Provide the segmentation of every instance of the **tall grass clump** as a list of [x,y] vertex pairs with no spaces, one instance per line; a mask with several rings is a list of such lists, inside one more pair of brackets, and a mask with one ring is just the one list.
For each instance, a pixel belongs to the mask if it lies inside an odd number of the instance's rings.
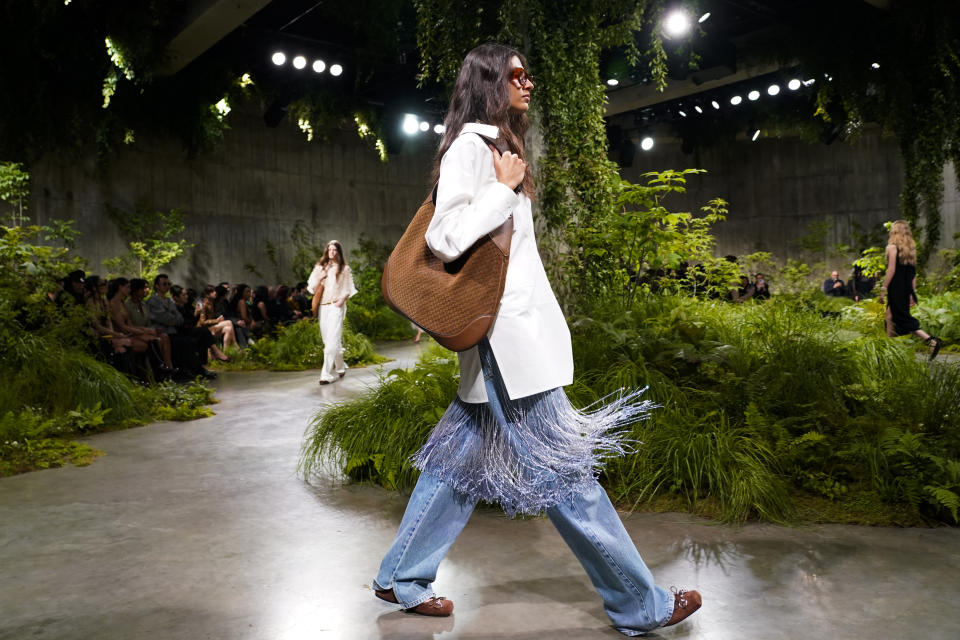
[[424,351],[415,367],[410,370],[394,369],[382,377],[378,386],[357,399],[321,408],[314,417],[308,428],[299,464],[300,473],[307,479],[324,470],[342,473],[356,480],[369,480],[392,490],[412,487],[419,473],[410,463],[410,457],[422,446],[431,430],[455,396],[458,383],[458,364],[454,354],[434,344]]

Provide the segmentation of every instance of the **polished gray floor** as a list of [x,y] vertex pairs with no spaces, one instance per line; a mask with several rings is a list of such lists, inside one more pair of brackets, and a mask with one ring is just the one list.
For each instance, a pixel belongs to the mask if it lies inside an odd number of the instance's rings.
[[[0,639],[347,639],[618,638],[582,570],[545,518],[508,521],[494,509],[479,509],[443,564],[435,587],[457,603],[453,618],[429,619],[401,612],[373,597],[369,583],[402,515],[405,497],[376,487],[343,485],[330,478],[311,487],[296,476],[295,465],[306,422],[319,406],[360,392],[376,381],[374,370],[352,370],[340,384],[318,387],[316,372],[222,374],[215,417],[189,423],[163,423],[89,438],[89,442],[107,453],[90,467],[44,471],[0,480]],[[953,529],[890,529],[832,526],[795,529],[753,524],[734,529],[681,514],[636,514],[625,518],[628,529],[661,585],[698,588],[704,595],[704,608],[686,623],[656,632],[653,637],[721,639],[960,638],[960,531]],[[387,347],[404,364],[415,355],[413,346]]]

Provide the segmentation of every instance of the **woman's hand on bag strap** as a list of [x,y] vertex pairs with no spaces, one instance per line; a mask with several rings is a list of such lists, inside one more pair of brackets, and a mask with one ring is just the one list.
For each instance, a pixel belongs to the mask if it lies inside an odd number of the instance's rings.
[[488,145],[493,155],[494,167],[497,181],[503,183],[513,191],[522,183],[525,176],[527,163],[517,155],[509,151],[505,151],[502,155],[493,145]]

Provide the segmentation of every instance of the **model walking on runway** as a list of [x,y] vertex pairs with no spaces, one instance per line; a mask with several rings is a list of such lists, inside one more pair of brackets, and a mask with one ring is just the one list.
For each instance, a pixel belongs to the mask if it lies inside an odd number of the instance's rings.
[[[586,414],[573,408],[562,388],[573,381],[573,361],[569,330],[546,275],[536,244],[531,206],[534,184],[524,153],[527,114],[534,84],[521,53],[495,43],[474,48],[465,58],[456,81],[434,170],[439,180],[435,212],[425,238],[432,252],[445,263],[455,260],[481,238],[512,218],[513,232],[505,289],[493,328],[477,346],[458,354],[461,374],[458,394],[414,460],[421,473],[393,544],[387,552],[374,581],[376,596],[416,614],[450,616],[454,603],[435,594],[432,587],[440,563],[480,500],[499,503],[508,515],[546,512],[593,582],[616,629],[629,636],[682,621],[701,606],[697,591],[672,591],[657,586],[596,476],[603,458],[624,453],[618,433],[650,409],[635,391]],[[484,138],[499,140],[503,154],[490,146]]]

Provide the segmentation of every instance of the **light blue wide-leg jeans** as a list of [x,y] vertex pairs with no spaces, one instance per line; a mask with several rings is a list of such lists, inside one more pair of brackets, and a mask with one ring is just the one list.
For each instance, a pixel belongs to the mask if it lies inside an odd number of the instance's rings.
[[[603,601],[606,612],[618,630],[631,637],[664,625],[672,615],[674,599],[671,593],[656,584],[602,487],[595,481],[588,489],[568,500],[547,509],[547,515],[584,568]],[[454,490],[432,474],[422,472],[403,516],[397,536],[384,558],[374,582],[374,589],[393,588],[397,601],[405,608],[411,608],[433,597],[432,585],[440,563],[473,512],[476,500]],[[502,425],[506,422],[499,372],[488,343],[485,338],[479,346],[490,409]]]

